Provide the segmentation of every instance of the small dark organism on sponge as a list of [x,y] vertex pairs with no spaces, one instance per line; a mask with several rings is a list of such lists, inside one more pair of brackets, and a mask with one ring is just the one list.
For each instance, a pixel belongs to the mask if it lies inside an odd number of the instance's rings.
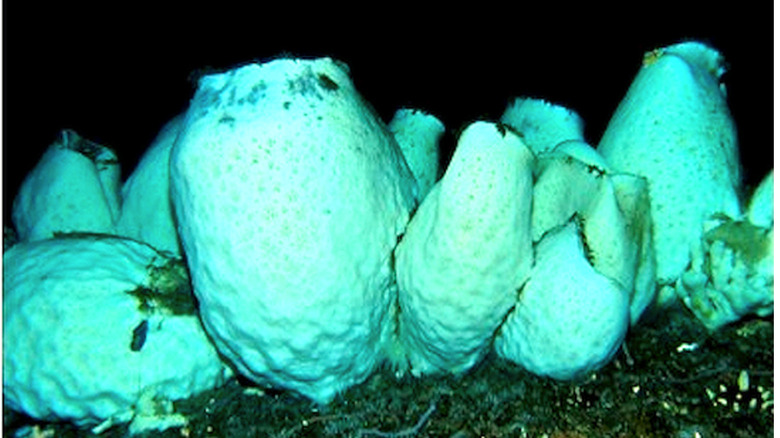
[[495,126],[500,135],[503,137],[506,135],[507,127],[505,124],[501,123],[496,123]]
[[134,328],[133,333],[132,340],[130,346],[131,351],[135,352],[140,351],[144,344],[145,343],[148,330],[148,320],[145,319]]
[[317,76],[319,85],[326,89],[330,91],[334,91],[339,89],[339,85],[329,77],[322,73]]
[[219,123],[227,123],[232,124],[235,120],[235,118],[231,116],[227,115],[224,115],[220,118]]
[[95,142],[83,138],[74,131],[69,129],[65,129],[59,133],[59,138],[60,148],[69,149],[84,156],[94,163],[98,170],[103,170],[110,166],[119,164],[118,159],[111,154],[106,152],[110,149],[106,148]]
[[58,140],[64,149],[70,149],[83,155],[92,161],[93,161],[102,153],[102,148],[99,144],[83,138],[74,131],[70,129],[65,129],[59,133],[59,138]]
[[506,136],[507,132],[516,135],[522,139],[524,138],[523,134],[512,126],[501,122],[495,122],[495,126],[497,131],[502,137],[502,138]]
[[156,309],[163,309],[174,315],[195,315],[197,307],[194,296],[190,293],[161,293],[150,288],[141,286],[127,293],[135,297],[139,300],[139,310],[143,312],[150,312]]
[[149,286],[139,285],[136,289],[126,292],[139,300],[139,310],[143,312],[161,311],[171,315],[195,315],[197,310],[197,301],[192,291],[186,266],[181,259],[171,259],[158,267],[153,263],[148,266]]
[[595,165],[589,164],[587,167],[588,172],[598,178],[603,176],[605,173],[604,169],[601,168]]

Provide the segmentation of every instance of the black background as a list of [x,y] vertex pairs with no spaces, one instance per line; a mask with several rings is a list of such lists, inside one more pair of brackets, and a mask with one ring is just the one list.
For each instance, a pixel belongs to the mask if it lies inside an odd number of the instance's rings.
[[773,13],[770,1],[761,10],[748,1],[723,7],[710,2],[684,13],[677,8],[583,11],[567,21],[560,18],[566,7],[545,14],[518,9],[490,8],[435,13],[410,19],[417,11],[410,10],[385,16],[383,10],[350,11],[341,22],[315,12],[305,21],[298,12],[285,14],[236,10],[221,11],[217,2],[199,21],[178,13],[161,15],[161,11],[111,10],[42,5],[35,2],[3,2],[3,196],[4,222],[10,217],[10,206],[20,183],[61,129],[71,128],[84,137],[115,149],[126,177],[135,166],[138,159],[165,122],[185,109],[194,91],[191,75],[205,68],[225,69],[240,63],[287,54],[306,57],[328,55],[348,63],[356,87],[387,122],[399,107],[423,108],[440,118],[449,130],[443,144],[445,156],[452,152],[453,132],[476,118],[498,118],[513,96],[541,97],[576,110],[586,122],[586,137],[594,146],[637,71],[645,51],[688,39],[701,40],[719,49],[731,67],[725,79],[731,109],[737,125],[746,184],[756,184],[773,166]]

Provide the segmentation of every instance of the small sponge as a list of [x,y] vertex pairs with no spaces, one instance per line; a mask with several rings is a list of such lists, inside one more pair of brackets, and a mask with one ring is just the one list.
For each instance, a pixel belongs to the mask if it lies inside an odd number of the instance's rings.
[[629,305],[627,293],[614,281],[598,273],[588,262],[582,242],[582,234],[575,219],[566,224],[548,232],[536,247],[536,259],[530,278],[519,293],[516,305],[501,328],[495,341],[495,349],[500,356],[519,364],[535,374],[561,379],[572,379],[600,367],[610,359],[623,341],[629,322]]
[[422,200],[428,193],[438,178],[439,164],[439,141],[445,130],[443,123],[434,116],[419,110],[407,109],[398,109],[389,124],[388,128],[398,143],[406,161],[417,182],[418,190],[418,199]]
[[578,114],[572,110],[540,99],[528,98],[518,98],[509,104],[501,118],[501,122],[507,124],[517,131],[535,154],[539,154],[550,151],[563,141],[572,140],[584,141],[584,123]]
[[22,242],[49,238],[57,233],[78,232],[112,233],[120,211],[119,179],[120,175],[119,163],[115,154],[111,149],[82,138],[72,130],[63,130],[59,137],[47,150],[36,166],[25,179],[14,202],[12,216],[15,227]]

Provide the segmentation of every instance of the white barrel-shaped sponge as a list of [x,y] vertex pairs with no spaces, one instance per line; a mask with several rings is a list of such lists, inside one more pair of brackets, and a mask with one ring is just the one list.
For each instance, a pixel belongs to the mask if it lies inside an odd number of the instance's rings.
[[169,170],[169,162],[170,152],[181,128],[183,116],[179,115],[167,123],[158,134],[122,187],[122,205],[121,214],[116,225],[117,234],[145,242],[160,250],[168,251],[177,256],[181,253],[173,215],[173,209],[170,197]]
[[119,180],[120,174],[118,159],[111,149],[82,138],[72,130],[64,130],[59,134],[59,138],[48,148],[36,166],[25,178],[14,201],[12,218],[20,240],[29,241],[50,238],[56,233],[79,232],[112,233],[120,210]]
[[172,195],[182,245],[186,255],[205,326],[221,352],[249,379],[291,389],[324,404],[340,391],[365,379],[380,359],[384,340],[390,337],[388,319],[395,296],[392,253],[413,209],[415,182],[393,137],[356,91],[344,67],[328,58],[311,60],[281,59],[262,64],[253,64],[201,78],[171,156]]
[[[660,284],[672,285],[690,263],[690,249],[700,244],[703,236],[703,222],[718,213],[734,218],[741,216],[737,188],[740,181],[735,127],[728,109],[723,88],[719,83],[723,70],[723,60],[716,50],[696,42],[688,42],[656,50],[647,54],[643,65],[613,116],[597,148],[614,171],[639,175],[647,178],[653,224],[653,235],[657,264],[657,278]],[[660,304],[668,303],[669,294],[661,294]]]
[[447,171],[423,202],[413,218],[396,252],[396,269],[398,278],[400,311],[399,320],[400,342],[412,373],[416,375],[438,371],[459,372],[467,369],[483,356],[496,330],[514,302],[517,290],[527,278],[533,259],[530,229],[533,154],[513,132],[502,125],[486,122],[474,122],[463,131]]
[[126,239],[92,235],[72,236],[17,244],[3,255],[3,385],[4,403],[37,419],[74,421],[79,424],[128,421],[135,415],[153,416],[155,412],[138,412],[137,405],[141,399],[154,399],[162,402],[185,398],[220,384],[230,374],[200,325],[183,263],[167,257],[145,244]]

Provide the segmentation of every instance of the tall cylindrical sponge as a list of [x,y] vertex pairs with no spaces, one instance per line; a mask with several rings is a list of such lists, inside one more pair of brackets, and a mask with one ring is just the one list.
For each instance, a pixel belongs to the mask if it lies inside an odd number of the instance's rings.
[[[687,42],[649,52],[646,56],[642,67],[609,123],[598,148],[614,171],[636,174],[647,178],[653,224],[653,235],[657,264],[657,278],[660,284],[672,285],[690,262],[690,251],[703,240],[703,222],[718,212],[734,218],[740,217],[740,209],[737,193],[740,176],[738,163],[736,131],[727,106],[724,90],[719,82],[724,70],[722,57],[716,50],[696,42]],[[666,287],[659,298],[662,305],[673,296]]]
[[418,209],[396,252],[400,310],[399,323],[400,342],[412,373],[416,375],[438,371],[460,372],[468,369],[482,356],[489,345],[493,334],[512,305],[517,291],[528,275],[533,260],[530,230],[533,155],[517,135],[502,125],[477,121],[463,131],[447,171]]

